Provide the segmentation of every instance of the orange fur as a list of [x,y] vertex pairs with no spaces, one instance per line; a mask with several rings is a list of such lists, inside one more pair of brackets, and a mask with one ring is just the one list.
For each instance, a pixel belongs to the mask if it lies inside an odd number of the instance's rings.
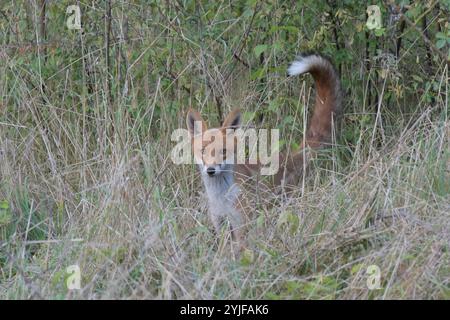
[[[240,127],[242,117],[239,109],[233,110],[227,117],[221,127],[211,133],[218,132],[222,134],[220,139],[212,141],[206,124],[199,113],[191,109],[187,115],[187,124],[194,147],[194,154],[197,159],[208,198],[210,216],[216,229],[219,230],[222,222],[226,219],[230,220],[232,235],[234,239],[242,244],[242,231],[247,216],[241,213],[252,209],[246,205],[241,188],[259,174],[260,164],[227,164],[225,160],[236,151],[227,147],[227,141],[236,139],[232,131],[227,133],[227,129],[236,129]],[[320,55],[306,55],[300,57],[292,63],[288,70],[290,75],[298,75],[304,73],[310,73],[315,80],[316,94],[314,109],[306,135],[306,139],[301,143],[302,149],[296,153],[289,152],[281,154],[279,160],[280,168],[270,181],[264,183],[263,188],[272,189],[278,186],[295,186],[303,174],[305,149],[315,150],[330,145],[334,118],[341,112],[341,95],[339,78],[331,63]],[[203,134],[195,132],[194,121],[200,121]],[[217,150],[224,150],[221,152],[205,152],[206,148]]]

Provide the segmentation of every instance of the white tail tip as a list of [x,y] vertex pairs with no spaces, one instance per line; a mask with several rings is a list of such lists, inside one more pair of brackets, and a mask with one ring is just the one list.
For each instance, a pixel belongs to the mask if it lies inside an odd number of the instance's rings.
[[289,76],[294,76],[302,74],[306,72],[310,71],[313,66],[321,65],[326,64],[326,60],[321,57],[321,56],[313,54],[314,55],[303,56],[299,56],[296,60],[292,62],[290,66],[288,67],[287,72]]

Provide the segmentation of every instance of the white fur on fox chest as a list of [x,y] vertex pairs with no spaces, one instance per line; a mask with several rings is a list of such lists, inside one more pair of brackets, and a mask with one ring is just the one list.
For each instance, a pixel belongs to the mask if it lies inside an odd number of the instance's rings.
[[228,172],[217,176],[211,177],[202,174],[202,178],[207,194],[210,214],[217,217],[234,216],[236,212],[236,205],[240,191],[239,187],[234,182],[233,172]]

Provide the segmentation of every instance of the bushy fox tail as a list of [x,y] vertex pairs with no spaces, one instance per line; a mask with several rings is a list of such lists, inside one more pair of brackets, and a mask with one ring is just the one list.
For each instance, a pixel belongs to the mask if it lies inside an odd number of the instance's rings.
[[303,141],[302,146],[305,147],[317,148],[329,144],[331,141],[334,119],[341,113],[341,91],[339,77],[334,67],[329,60],[318,54],[305,54],[299,56],[291,64],[288,69],[288,75],[293,76],[305,73],[310,73],[313,77],[315,81],[316,93],[315,104],[312,116],[306,134],[306,141]]

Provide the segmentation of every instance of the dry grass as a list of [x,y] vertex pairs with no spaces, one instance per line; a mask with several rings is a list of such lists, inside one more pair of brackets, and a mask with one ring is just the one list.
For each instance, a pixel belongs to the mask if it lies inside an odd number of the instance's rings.
[[[158,81],[150,86],[138,78],[139,64],[127,74],[128,91],[109,105],[105,94],[106,78],[100,71],[94,78],[92,92],[72,81],[67,67],[44,77],[38,68],[29,69],[21,56],[7,55],[0,66],[0,256],[0,298],[102,299],[109,298],[142,299],[233,299],[392,299],[450,299],[450,233],[449,172],[450,168],[447,67],[443,65],[436,77],[442,88],[441,94],[432,105],[427,105],[419,98],[414,101],[416,113],[405,115],[381,107],[377,113],[361,107],[361,100],[354,95],[346,97],[345,115],[341,122],[356,134],[354,145],[342,138],[317,161],[303,188],[289,197],[256,197],[255,219],[249,227],[248,250],[238,259],[232,255],[225,235],[216,241],[207,215],[201,183],[194,166],[175,166],[168,155],[174,143],[169,140],[172,129],[183,127],[185,106],[175,110],[172,103],[187,93],[181,86],[165,92]],[[279,125],[287,115],[294,115],[297,121],[282,132],[301,137],[301,103],[308,104],[310,83],[299,85],[301,80],[289,81],[276,76],[264,83],[264,90],[274,90],[274,95],[293,97],[294,103],[264,120],[263,126]],[[259,101],[258,84],[240,69],[224,88],[225,109],[238,100],[252,111],[264,109],[268,102]],[[186,70],[200,68],[219,84],[224,77],[221,67],[211,62],[201,66],[204,55],[193,58]],[[82,290],[66,290],[67,266],[80,265],[82,276]],[[366,268],[371,265],[379,266],[381,274],[380,290],[368,290]],[[208,112],[211,98],[191,96],[194,105]],[[89,52],[85,63],[92,63],[96,52]],[[358,116],[368,116],[369,122],[354,121]],[[30,57],[42,62],[38,52]],[[48,83],[44,91],[39,86]],[[364,90],[362,80],[359,89]]]
[[[448,193],[449,152],[448,147],[448,119],[433,121],[429,118],[437,107],[428,109],[398,136],[375,150],[362,138],[346,168],[335,161],[340,158],[338,148],[333,149],[331,165],[343,170],[326,169],[317,165],[308,178],[305,189],[286,199],[268,198],[255,211],[257,219],[249,227],[249,251],[240,259],[234,259],[225,240],[216,244],[206,212],[200,181],[193,166],[178,167],[172,164],[165,150],[170,150],[171,140],[140,139],[132,130],[139,124],[127,122],[123,129],[123,143],[116,134],[114,143],[106,134],[94,139],[95,127],[86,128],[87,117],[50,104],[41,105],[37,94],[30,91],[18,77],[16,91],[21,109],[15,114],[5,114],[2,121],[12,125],[1,125],[1,196],[8,204],[13,221],[2,226],[0,296],[6,298],[298,298],[449,298],[449,243],[450,227]],[[64,280],[66,267],[75,263],[81,267],[83,288],[79,291],[67,291]],[[366,268],[370,265],[380,266],[382,281],[380,290],[368,290]],[[88,142],[91,154],[85,152]],[[24,122],[31,115],[33,122]]]

